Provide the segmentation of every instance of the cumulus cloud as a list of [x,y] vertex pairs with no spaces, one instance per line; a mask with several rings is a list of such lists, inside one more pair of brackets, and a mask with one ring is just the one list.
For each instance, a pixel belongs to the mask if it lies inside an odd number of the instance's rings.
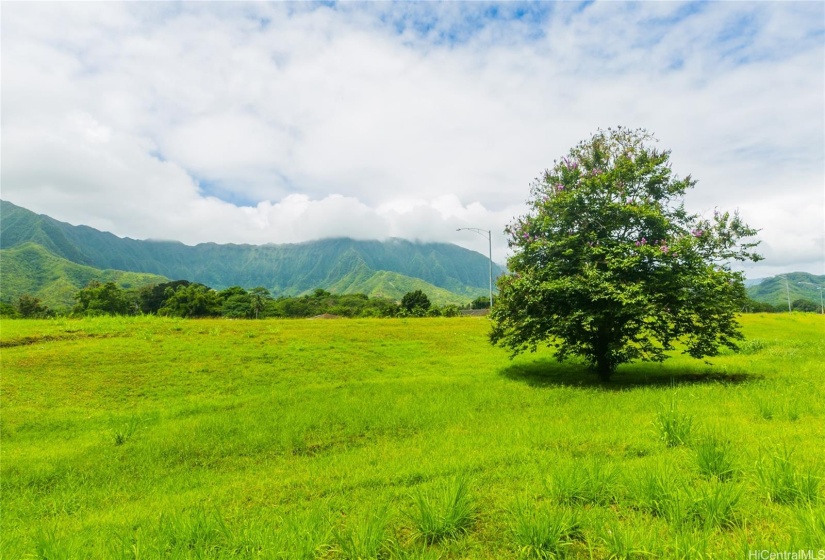
[[6,4],[2,21],[2,197],[36,211],[132,237],[243,243],[294,242],[330,236],[391,237],[454,242],[485,253],[486,242],[459,226],[493,230],[494,256],[501,263],[506,257],[505,224],[523,212],[531,180],[595,129],[619,124],[649,128],[673,154],[674,171],[700,180],[686,202],[693,211],[735,207],[762,233],[767,261],[748,275],[787,270],[823,271],[825,123],[825,52],[822,42],[824,8],[820,3],[564,3],[433,3],[413,4],[206,3]]

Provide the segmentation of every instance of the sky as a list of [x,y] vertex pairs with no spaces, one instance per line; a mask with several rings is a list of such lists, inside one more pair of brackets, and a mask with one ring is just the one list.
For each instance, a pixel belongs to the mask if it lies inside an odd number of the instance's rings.
[[690,211],[737,210],[759,233],[764,261],[744,269],[751,279],[790,271],[825,272],[825,2],[792,2],[292,3],[192,2],[176,3],[4,2],[0,14],[0,142],[0,197],[39,213],[132,238],[225,243],[291,243],[329,237],[393,238],[454,243],[487,254],[487,239],[463,227],[492,230],[493,259],[502,264],[508,255],[504,226],[525,212],[530,183],[576,144],[608,126],[642,127],[655,134],[661,148],[672,150],[673,172],[699,181],[684,200]]

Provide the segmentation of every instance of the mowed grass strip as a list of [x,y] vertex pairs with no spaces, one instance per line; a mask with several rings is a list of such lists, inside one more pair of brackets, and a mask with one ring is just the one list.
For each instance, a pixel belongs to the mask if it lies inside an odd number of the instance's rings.
[[[625,365],[608,385],[599,383],[578,364],[558,364],[548,350],[509,360],[505,352],[487,344],[488,321],[484,318],[312,321],[175,320],[150,317],[1,322],[2,364],[0,422],[1,549],[3,558],[336,558],[701,557],[738,557],[748,550],[789,550],[825,544],[825,343],[825,321],[818,315],[743,315],[746,340],[740,353],[724,353],[709,365],[677,355],[666,363]],[[421,507],[431,503],[433,520],[450,519],[451,508],[469,512],[453,527],[427,529]],[[563,530],[549,531],[545,519],[554,519]],[[460,483],[460,503],[447,491]],[[675,427],[691,426],[681,437]]]

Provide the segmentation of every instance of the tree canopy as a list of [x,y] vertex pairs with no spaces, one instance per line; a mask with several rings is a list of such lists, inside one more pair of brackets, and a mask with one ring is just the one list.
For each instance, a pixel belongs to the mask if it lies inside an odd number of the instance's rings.
[[421,316],[425,315],[432,305],[427,295],[421,290],[415,290],[405,294],[402,298],[400,306],[408,314],[416,316]]
[[546,343],[555,348],[558,360],[580,355],[602,379],[609,379],[618,365],[637,360],[662,362],[678,340],[684,344],[684,352],[695,358],[717,355],[720,347],[736,348],[735,341],[743,339],[735,316],[746,300],[742,274],[729,269],[732,260],[761,260],[752,249],[759,243],[742,241],[757,234],[734,213],[715,211],[707,217],[685,211],[682,197],[696,183],[689,175],[680,179],[670,168],[670,152],[656,149],[654,137],[645,131],[620,128],[600,131],[578,145],[533,183],[527,213],[506,228],[513,254],[508,260],[508,273],[498,279],[499,298],[492,312],[491,342],[509,348],[514,355]]
[[108,282],[104,284],[97,281],[91,281],[87,286],[79,291],[75,297],[77,301],[74,310],[75,313],[84,314],[97,314],[120,315],[130,313],[130,303],[126,297],[122,288],[113,282]]

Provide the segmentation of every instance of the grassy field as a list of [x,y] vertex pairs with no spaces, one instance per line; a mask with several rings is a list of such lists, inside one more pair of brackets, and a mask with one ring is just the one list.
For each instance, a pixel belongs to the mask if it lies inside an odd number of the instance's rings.
[[678,356],[661,365],[625,365],[610,384],[599,384],[578,364],[557,364],[548,351],[509,360],[505,352],[488,344],[486,318],[311,321],[172,320],[146,317],[1,322],[2,352],[1,452],[2,518],[0,545],[3,559],[30,558],[748,558],[748,551],[825,549],[825,320],[819,315],[742,316],[747,341],[740,352],[712,359],[713,366]]

